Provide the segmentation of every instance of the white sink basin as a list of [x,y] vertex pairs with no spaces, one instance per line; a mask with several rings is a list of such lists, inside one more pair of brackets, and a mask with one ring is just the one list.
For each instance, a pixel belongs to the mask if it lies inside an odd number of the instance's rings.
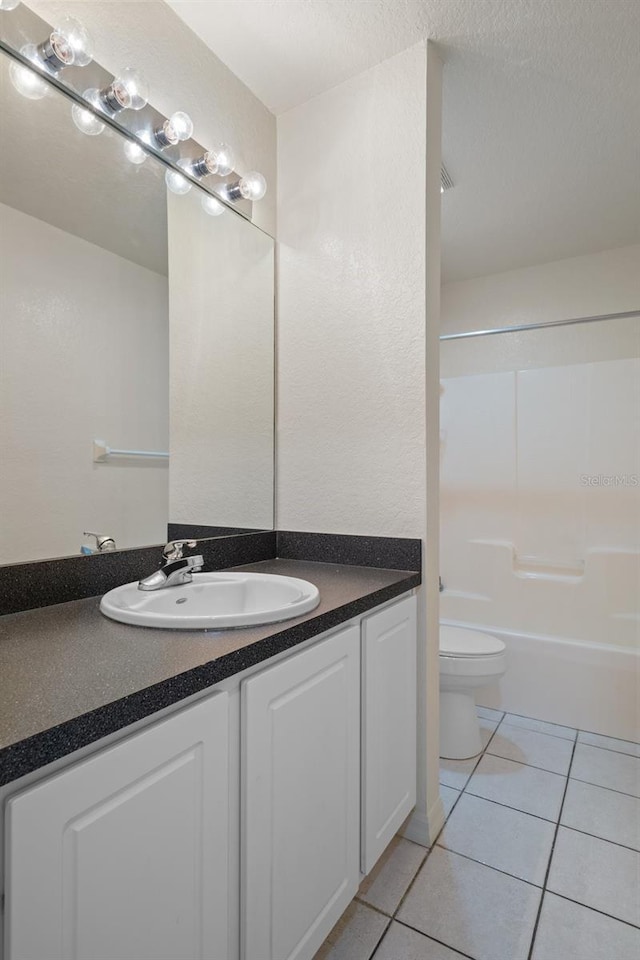
[[101,598],[100,611],[112,619],[129,624],[160,628],[183,629],[216,629],[266,624],[291,619],[313,610],[321,602],[318,588],[305,580],[270,574],[221,572],[217,573],[194,573],[192,583],[162,588],[155,591],[140,591],[137,581],[115,588]]

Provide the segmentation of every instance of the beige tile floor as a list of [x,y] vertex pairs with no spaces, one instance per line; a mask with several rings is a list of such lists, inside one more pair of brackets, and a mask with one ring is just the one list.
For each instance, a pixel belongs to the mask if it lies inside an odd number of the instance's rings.
[[469,761],[441,761],[441,794],[447,821],[430,851],[400,837],[394,840],[314,960],[616,960],[640,959],[640,745],[478,707],[484,746],[482,755]]

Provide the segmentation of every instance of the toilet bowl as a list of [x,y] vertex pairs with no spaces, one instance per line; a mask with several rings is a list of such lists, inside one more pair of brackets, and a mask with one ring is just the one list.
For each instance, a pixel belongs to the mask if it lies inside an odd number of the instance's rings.
[[440,756],[449,759],[465,759],[478,755],[482,749],[479,724],[476,712],[475,690],[498,680],[506,671],[506,655],[504,642],[490,634],[458,627],[440,625]]

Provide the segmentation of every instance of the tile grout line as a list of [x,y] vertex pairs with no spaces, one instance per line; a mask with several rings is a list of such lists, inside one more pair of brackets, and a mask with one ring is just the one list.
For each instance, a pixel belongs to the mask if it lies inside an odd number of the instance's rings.
[[[543,817],[538,814],[534,814],[498,800],[490,798],[465,790],[466,795],[473,798],[483,800],[486,802],[502,807],[541,821],[547,823],[555,824],[557,822],[554,818]],[[564,779],[568,779],[567,777],[563,777]]]
[[479,865],[487,869],[516,880],[542,891],[542,884],[536,883],[523,877],[494,866],[483,861],[477,860],[467,854],[464,854],[451,848],[441,846],[440,844],[433,844],[438,846],[439,849]]
[[[466,796],[508,809],[527,817],[541,821],[541,822],[555,825],[558,821],[535,814],[529,812],[494,799],[482,796],[465,790]],[[633,852],[640,853],[640,848],[633,847],[590,832],[586,830],[574,827],[567,824],[561,824],[565,829],[600,840]],[[463,791],[458,791],[460,795],[456,800],[452,808],[445,821],[445,826],[450,818],[462,795]],[[628,796],[632,799],[639,799],[632,795],[622,794],[620,795]],[[569,781],[574,778],[563,777]],[[443,849],[450,849],[452,848],[440,847]],[[512,873],[507,875],[515,876]],[[574,782],[584,782],[578,781],[574,780]],[[587,783],[590,787],[592,784]],[[600,789],[608,789],[600,787]],[[465,856],[463,853],[459,855]],[[481,863],[483,861],[475,861]]]
[[[489,739],[478,755],[475,763],[462,789],[458,791],[459,795],[445,819],[432,844],[427,850],[425,856],[400,900],[390,921],[395,921],[427,938],[429,936],[399,919],[398,914],[405,901],[409,895],[419,875],[424,868],[431,854],[436,847],[450,817],[463,794],[472,776],[485,753],[486,750],[502,721],[498,721]],[[452,950],[457,949],[430,936],[430,939]],[[470,960],[475,959],[466,954],[460,954]],[[375,953],[368,960],[375,960]],[[438,786],[448,786],[439,782]]]
[[[472,955],[465,953],[457,948],[454,948],[430,934],[426,934],[422,931],[415,927],[405,921],[394,918],[393,922],[395,922],[404,927],[416,933],[421,937],[436,943],[455,953],[466,960],[477,960]],[[368,960],[374,960],[373,956]]]
[[573,746],[563,794],[555,829],[548,862],[541,891],[540,901],[534,925],[530,947],[528,955],[528,960],[532,960],[534,947],[538,930],[542,909],[547,889],[547,885],[552,863],[562,815],[569,783],[571,769],[577,744],[577,736]]
[[549,890],[550,895],[558,897],[558,898],[574,904],[588,911],[608,918],[614,921],[614,922],[623,924],[634,930],[640,930],[640,924],[635,924],[630,921],[621,918],[608,913],[604,911],[588,905],[562,894]]
[[368,955],[368,960],[374,960],[375,954],[376,954],[386,935],[390,928],[392,922],[392,918],[385,914],[382,914],[386,917],[387,922],[381,934],[374,947],[372,952]]
[[[605,790],[609,791],[616,794],[633,798],[633,799],[640,800],[640,796],[609,787],[605,787],[600,784],[578,778],[569,776],[569,779]],[[619,754],[622,756],[629,756],[625,754]]]
[[600,841],[622,849],[628,850],[635,853],[640,854],[640,848],[630,846],[626,844],[615,841],[566,824],[561,824],[565,830],[587,836]]

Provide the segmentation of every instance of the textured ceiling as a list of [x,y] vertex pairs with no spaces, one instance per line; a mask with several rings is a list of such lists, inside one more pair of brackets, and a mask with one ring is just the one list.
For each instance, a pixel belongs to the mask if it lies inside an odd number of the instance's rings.
[[640,241],[640,2],[636,0],[194,0],[169,0],[170,6],[274,113],[283,112],[425,38],[436,41],[445,62],[444,119],[444,160],[456,186],[443,197],[443,266],[446,279],[481,275]]

